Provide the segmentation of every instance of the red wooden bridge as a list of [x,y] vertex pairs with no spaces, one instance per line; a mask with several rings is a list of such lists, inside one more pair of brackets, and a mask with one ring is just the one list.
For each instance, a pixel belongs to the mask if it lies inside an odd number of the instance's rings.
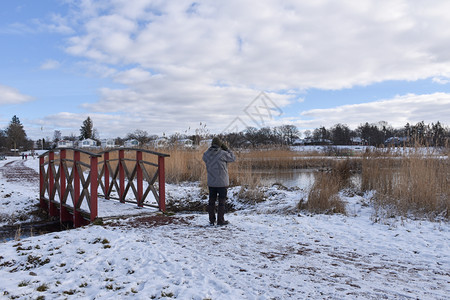
[[[98,218],[99,205],[98,196],[108,200],[115,199],[123,203],[128,202],[135,203],[139,207],[148,206],[157,208],[161,211],[165,211],[165,170],[164,165],[166,154],[147,150],[131,148],[123,148],[110,150],[99,153],[95,153],[73,148],[63,148],[65,149],[50,150],[40,156],[40,204],[43,209],[47,210],[50,216],[59,217],[61,222],[72,221],[75,227],[79,227],[94,221]],[[131,201],[128,196],[130,189],[134,193]],[[150,191],[153,198],[149,197]]]

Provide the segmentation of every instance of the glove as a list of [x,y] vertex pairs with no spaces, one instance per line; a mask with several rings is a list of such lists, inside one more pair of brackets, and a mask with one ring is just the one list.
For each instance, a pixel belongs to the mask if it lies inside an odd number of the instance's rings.
[[222,143],[221,148],[223,150],[228,151],[228,148],[226,144],[224,143]]

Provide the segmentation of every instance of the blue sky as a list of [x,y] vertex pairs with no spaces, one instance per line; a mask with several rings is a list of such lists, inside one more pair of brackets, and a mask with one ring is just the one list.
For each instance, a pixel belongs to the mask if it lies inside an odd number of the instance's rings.
[[[303,130],[342,123],[354,128],[364,122],[385,121],[395,127],[420,121],[450,123],[450,19],[447,15],[450,5],[449,1],[405,1],[401,0],[321,1],[186,1],[118,0],[112,1],[72,0],[18,0],[0,1],[0,128],[6,128],[14,114],[20,118],[30,139],[52,137],[55,130],[60,130],[63,135],[78,134],[83,121],[90,115],[101,138],[123,136],[137,129],[146,130],[149,134],[194,133],[201,121],[214,134],[232,127],[239,130],[246,126],[276,126],[282,124],[293,124]],[[238,126],[229,126],[236,120],[240,121]]]

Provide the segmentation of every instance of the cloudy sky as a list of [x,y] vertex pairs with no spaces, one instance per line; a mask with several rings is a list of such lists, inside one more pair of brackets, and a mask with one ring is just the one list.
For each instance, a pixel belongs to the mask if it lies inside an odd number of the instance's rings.
[[0,2],[0,129],[6,128],[13,115],[18,115],[30,138],[52,137],[54,130],[60,130],[63,135],[78,134],[83,121],[90,115],[101,138],[123,136],[139,128],[151,134],[192,133],[204,123],[212,133],[242,129],[246,126],[260,127],[293,124],[303,130],[342,123],[354,128],[364,122],[386,121],[395,127],[420,121],[450,123],[450,0],[417,1],[413,0],[294,0],[216,1],[112,0],[108,1],[80,0],[17,0]]

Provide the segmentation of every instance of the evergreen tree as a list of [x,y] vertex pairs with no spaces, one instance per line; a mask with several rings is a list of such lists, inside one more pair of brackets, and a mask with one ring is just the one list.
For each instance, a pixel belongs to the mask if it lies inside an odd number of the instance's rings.
[[313,138],[317,141],[315,142],[319,141],[324,142],[324,140],[330,140],[331,138],[331,133],[323,126],[319,127],[321,128],[316,128],[313,132]]
[[368,145],[377,146],[381,145],[384,143],[385,133],[384,135],[382,128],[380,131],[380,128],[375,124],[369,124],[367,121],[365,124],[361,124],[357,129],[358,132],[360,132],[361,138],[365,140],[370,144]]
[[432,123],[431,127],[432,135],[432,145],[437,146],[444,146],[445,136],[445,129],[444,129],[439,121],[435,124]]
[[6,148],[6,143],[7,139],[6,135],[5,130],[1,130],[0,128],[0,151],[4,148]]
[[83,124],[80,129],[80,135],[79,139],[81,140],[88,139],[93,139],[94,137],[93,133],[94,131],[93,127],[93,123],[89,115],[85,121],[83,121]]
[[331,129],[331,137],[334,145],[347,145],[351,144],[351,131],[349,127],[347,125],[343,124],[336,124]]
[[6,130],[7,142],[10,148],[14,149],[18,149],[21,147],[25,147],[27,144],[27,137],[22,125],[19,119],[15,114]]

